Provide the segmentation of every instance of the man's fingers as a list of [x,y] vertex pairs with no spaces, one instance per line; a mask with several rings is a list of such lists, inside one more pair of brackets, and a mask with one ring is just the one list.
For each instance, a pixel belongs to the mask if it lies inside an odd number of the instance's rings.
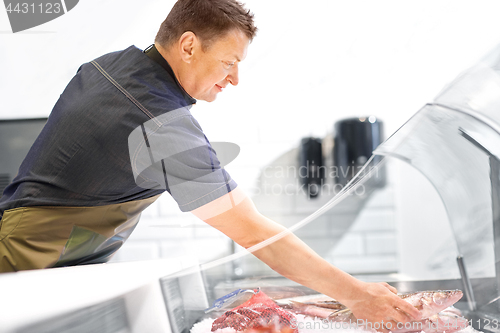
[[383,282],[379,283],[391,291],[392,293],[397,294],[397,289],[394,287],[385,282]]
[[403,300],[399,299],[397,305],[396,304],[396,309],[400,310],[407,314],[410,318],[407,318],[406,322],[408,319],[413,320],[420,320],[421,318],[421,313],[414,306],[407,302]]
[[371,323],[370,328],[374,328],[377,332],[384,333],[388,333],[392,331],[395,331],[398,327],[398,323],[396,321],[392,320],[388,320],[386,321],[379,322],[373,323]]
[[376,332],[385,333],[390,333],[391,331],[391,330],[384,328],[379,328],[381,329],[377,329]]
[[387,284],[387,288],[392,292],[395,294],[397,294],[397,289],[395,287],[388,285]]
[[412,317],[411,319],[406,313],[401,311],[397,309],[394,309],[394,311],[391,315],[391,318],[396,322],[404,323],[412,321]]
[[398,322],[393,320],[392,320],[390,321],[389,321],[384,325],[386,330],[391,331],[395,331],[398,327]]

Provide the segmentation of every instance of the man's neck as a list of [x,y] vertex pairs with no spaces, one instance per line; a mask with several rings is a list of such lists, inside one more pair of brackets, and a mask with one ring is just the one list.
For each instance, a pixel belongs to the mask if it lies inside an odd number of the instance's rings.
[[175,51],[172,47],[168,48],[165,48],[155,42],[155,47],[160,54],[166,61],[172,70],[174,76],[177,82],[180,86],[183,91],[189,96],[194,99],[194,97],[189,94],[183,84],[186,83],[182,80],[186,79],[186,68],[182,66],[185,65],[184,64],[181,58],[175,55]]
[[163,47],[157,43],[155,43],[155,46],[158,51],[163,58],[165,59],[172,69],[173,72],[178,82],[181,83],[180,76],[180,70],[179,72],[180,65],[175,57],[171,54],[172,52],[171,48],[165,48]]

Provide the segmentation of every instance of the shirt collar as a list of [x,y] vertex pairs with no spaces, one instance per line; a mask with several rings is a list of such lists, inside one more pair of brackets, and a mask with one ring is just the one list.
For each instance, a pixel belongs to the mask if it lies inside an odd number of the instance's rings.
[[180,89],[186,101],[190,104],[195,104],[197,101],[187,93],[178,81],[171,67],[168,63],[158,51],[154,44],[152,44],[143,51],[147,56],[156,62],[166,70],[168,74],[172,77]]

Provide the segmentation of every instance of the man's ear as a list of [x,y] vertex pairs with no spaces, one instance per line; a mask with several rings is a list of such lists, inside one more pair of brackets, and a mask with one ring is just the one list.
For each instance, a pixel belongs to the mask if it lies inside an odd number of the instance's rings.
[[179,47],[179,51],[182,59],[185,62],[190,63],[195,52],[196,47],[197,48],[199,41],[195,34],[194,33],[190,31],[185,31],[181,36],[178,43]]

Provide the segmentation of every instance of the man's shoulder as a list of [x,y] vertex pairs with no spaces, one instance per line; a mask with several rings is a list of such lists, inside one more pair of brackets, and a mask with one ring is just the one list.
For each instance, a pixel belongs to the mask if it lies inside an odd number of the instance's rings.
[[136,103],[140,103],[146,108],[151,111],[152,116],[159,116],[165,112],[181,108],[189,108],[191,105],[178,85],[175,81],[164,69],[151,59],[138,48],[133,45],[123,50],[109,53],[97,58],[90,63],[90,67],[86,65],[86,69],[95,73],[96,68],[107,79],[108,83],[116,86],[126,96],[133,97]]
[[144,54],[140,49],[133,45],[131,45],[125,49],[111,52],[105,54],[98,57],[91,61],[91,63],[95,62],[102,66],[109,66],[115,63],[119,63],[121,68],[127,68],[123,66],[128,62],[135,63],[144,58]]

